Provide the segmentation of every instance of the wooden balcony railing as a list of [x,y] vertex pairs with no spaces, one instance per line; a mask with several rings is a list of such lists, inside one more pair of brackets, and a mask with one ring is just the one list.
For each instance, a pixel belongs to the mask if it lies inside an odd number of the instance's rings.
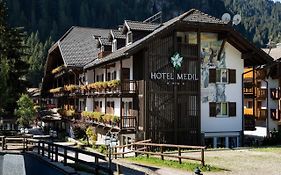
[[244,87],[243,92],[244,90],[244,95],[254,95],[253,89],[254,90],[253,88],[248,88]]
[[256,95],[258,99],[266,99],[267,97],[267,89],[262,89],[258,88],[256,92]]
[[136,93],[138,89],[137,86],[137,84],[135,80],[123,80],[121,83],[121,92],[126,93]]
[[257,110],[256,114],[256,118],[261,119],[266,119],[267,117],[267,109],[261,109]]
[[280,99],[280,90],[277,88],[271,88],[270,90],[270,94],[272,99],[276,100]]
[[280,120],[280,110],[276,109],[272,109],[270,110],[271,114],[271,118],[274,120]]
[[133,94],[138,92],[138,88],[137,83],[135,80],[122,80],[119,85],[118,85],[113,88],[108,87],[104,88],[97,89],[93,88],[84,90],[82,90],[82,93],[86,95],[92,95],[111,94],[118,94],[122,93],[129,94]]
[[121,124],[120,128],[123,129],[135,129],[136,127],[136,116],[122,116]]

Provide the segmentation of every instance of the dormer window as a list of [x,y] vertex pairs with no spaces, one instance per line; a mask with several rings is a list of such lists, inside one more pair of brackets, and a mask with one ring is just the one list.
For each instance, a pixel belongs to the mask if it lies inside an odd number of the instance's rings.
[[116,51],[117,49],[117,40],[115,38],[112,42],[112,52]]
[[127,36],[127,45],[132,43],[133,41],[133,35],[131,31],[128,31]]

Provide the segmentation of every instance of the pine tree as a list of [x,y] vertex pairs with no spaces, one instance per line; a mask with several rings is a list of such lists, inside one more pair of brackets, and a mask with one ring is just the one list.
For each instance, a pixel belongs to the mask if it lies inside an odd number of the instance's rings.
[[23,56],[25,56],[24,50],[25,46],[23,44],[23,39],[26,35],[22,32],[22,28],[10,28],[6,22],[7,16],[7,11],[4,0],[0,0],[0,59],[0,63],[1,81],[0,88],[2,92],[0,92],[0,103],[1,115],[6,114],[13,114],[14,110],[16,106],[16,102],[22,92],[26,91],[26,82],[23,78],[27,72],[28,68],[28,64],[23,60]]

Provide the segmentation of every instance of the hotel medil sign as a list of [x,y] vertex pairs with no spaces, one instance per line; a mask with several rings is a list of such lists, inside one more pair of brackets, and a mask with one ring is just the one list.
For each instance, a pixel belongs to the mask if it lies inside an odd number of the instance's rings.
[[185,73],[175,73],[177,72],[181,69],[183,60],[183,56],[182,58],[179,53],[176,52],[170,59],[171,65],[173,66],[176,71],[172,73],[170,72],[151,72],[150,75],[150,79],[155,80],[185,80],[187,81],[198,80],[198,76],[197,74]]

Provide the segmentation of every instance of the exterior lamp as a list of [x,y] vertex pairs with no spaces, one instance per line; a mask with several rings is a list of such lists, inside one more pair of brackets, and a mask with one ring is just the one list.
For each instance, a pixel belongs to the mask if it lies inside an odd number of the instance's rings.
[[105,137],[105,141],[104,139],[105,143],[106,147],[107,147],[109,160],[109,165],[108,165],[111,171],[111,163],[112,165],[111,160],[112,148],[116,146],[117,144],[117,138],[116,140],[115,135],[110,132],[109,131]]
[[117,140],[114,136],[111,140],[111,147],[115,147],[117,144]]
[[105,144],[106,146],[110,146],[110,136],[108,134],[105,138]]

